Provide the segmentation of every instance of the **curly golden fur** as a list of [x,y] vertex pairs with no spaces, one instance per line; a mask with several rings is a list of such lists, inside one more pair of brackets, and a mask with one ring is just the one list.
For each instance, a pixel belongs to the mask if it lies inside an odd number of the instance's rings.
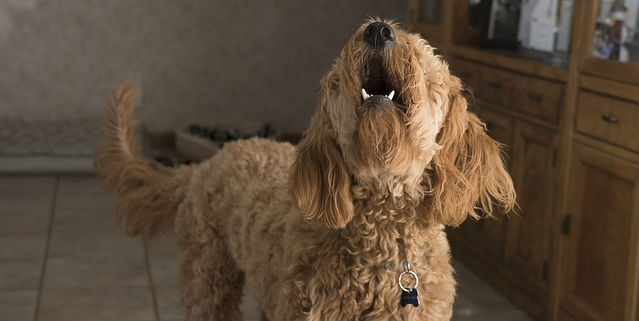
[[[374,52],[362,39],[364,30],[372,21],[367,21],[354,33],[321,83],[321,99],[305,136],[298,146],[258,138],[230,143],[209,160],[197,165],[167,170],[143,159],[135,141],[135,86],[125,84],[113,92],[109,105],[105,133],[109,141],[97,150],[96,164],[106,188],[121,195],[117,216],[130,235],[153,234],[175,226],[182,258],[182,301],[188,320],[241,320],[239,306],[243,282],[248,282],[266,319],[275,320],[450,320],[456,289],[444,225],[458,226],[468,216],[491,215],[495,203],[507,211],[513,207],[515,197],[511,179],[505,171],[498,144],[486,135],[482,122],[468,111],[460,80],[450,73],[447,65],[426,41],[386,20],[394,32],[396,43]],[[420,307],[400,307],[398,278],[401,259],[407,259],[419,277]],[[392,100],[377,93],[371,98],[362,97],[362,89],[393,89],[398,93]]]

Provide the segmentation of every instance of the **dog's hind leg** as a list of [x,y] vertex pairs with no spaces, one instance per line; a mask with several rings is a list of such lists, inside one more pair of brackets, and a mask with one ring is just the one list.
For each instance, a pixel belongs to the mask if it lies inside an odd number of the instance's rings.
[[212,229],[208,229],[206,234],[211,237],[195,238],[193,234],[186,235],[185,239],[180,240],[180,244],[182,256],[182,304],[185,311],[187,320],[242,320],[242,315],[239,307],[242,298],[244,279],[243,273],[238,269],[221,237]]

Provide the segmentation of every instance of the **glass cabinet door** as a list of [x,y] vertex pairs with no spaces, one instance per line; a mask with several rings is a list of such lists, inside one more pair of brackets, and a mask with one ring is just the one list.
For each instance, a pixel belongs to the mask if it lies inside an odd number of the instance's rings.
[[601,0],[599,6],[594,28],[594,33],[592,41],[592,56],[599,58],[622,62],[624,63],[633,61],[637,61],[639,35],[637,26],[639,21],[637,18],[639,11],[639,0]]
[[443,0],[418,0],[417,16],[417,20],[420,24],[432,26],[439,26],[442,24],[443,4]]
[[637,62],[639,57],[639,0],[597,0],[585,2],[585,24],[589,35],[585,40],[585,44],[581,68],[583,72],[609,79],[634,84],[638,84],[639,66]]
[[410,19],[413,30],[419,32],[430,42],[444,42],[445,37],[444,33],[445,31],[443,27],[444,22],[445,0],[410,0]]

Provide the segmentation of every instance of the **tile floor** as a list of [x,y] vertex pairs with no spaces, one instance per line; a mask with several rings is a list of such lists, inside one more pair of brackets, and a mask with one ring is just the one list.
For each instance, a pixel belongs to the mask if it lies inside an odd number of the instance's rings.
[[[177,245],[170,235],[149,241],[127,237],[118,229],[113,217],[114,199],[101,191],[95,176],[0,176],[0,320],[179,320],[184,318],[179,305]],[[455,262],[459,287],[453,320],[533,320],[462,266]],[[247,320],[260,320],[254,299],[248,294],[242,307]]]

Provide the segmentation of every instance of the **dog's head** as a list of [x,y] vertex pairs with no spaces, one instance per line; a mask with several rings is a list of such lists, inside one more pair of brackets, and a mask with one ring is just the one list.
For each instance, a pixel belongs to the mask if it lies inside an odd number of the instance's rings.
[[492,213],[492,204],[495,200],[509,209],[514,204],[514,193],[511,180],[504,168],[497,143],[487,136],[479,119],[467,111],[467,101],[462,95],[462,85],[458,78],[450,74],[447,64],[435,54],[432,47],[417,35],[405,32],[392,22],[375,20],[365,22],[350,38],[333,66],[322,79],[320,102],[305,136],[298,146],[292,177],[292,192],[295,203],[304,217],[333,228],[344,227],[353,217],[353,192],[392,197],[407,197],[427,206],[429,215],[434,220],[445,224],[456,225],[462,222],[468,214],[475,216],[476,204],[488,214]]

